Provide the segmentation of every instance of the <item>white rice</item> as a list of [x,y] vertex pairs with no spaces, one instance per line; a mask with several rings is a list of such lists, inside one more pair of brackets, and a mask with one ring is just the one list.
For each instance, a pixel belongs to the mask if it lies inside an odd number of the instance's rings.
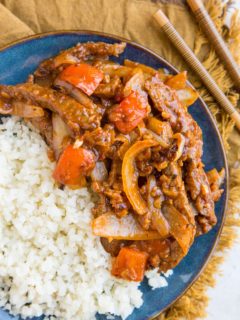
[[[91,195],[86,188],[78,190],[58,189],[51,176],[54,164],[49,161],[47,154],[47,148],[39,134],[15,117],[4,119],[0,127],[0,306],[6,309],[13,315],[21,314],[23,318],[42,315],[53,316],[62,320],[90,320],[95,319],[95,313],[120,315],[124,319],[142,304],[142,294],[138,287],[139,283],[123,281],[112,277],[109,271],[111,259],[102,247],[98,237],[94,237],[91,232],[91,209],[93,205]],[[149,283],[153,288],[162,287],[167,285],[166,279],[154,270],[148,272]]]

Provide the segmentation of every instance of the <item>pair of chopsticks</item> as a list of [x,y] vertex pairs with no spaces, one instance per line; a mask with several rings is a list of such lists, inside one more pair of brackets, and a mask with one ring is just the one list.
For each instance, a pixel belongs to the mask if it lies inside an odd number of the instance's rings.
[[[154,17],[160,26],[161,29],[167,36],[193,70],[196,72],[209,91],[222,108],[227,112],[234,121],[238,129],[240,130],[240,115],[219,87],[215,81],[185,42],[180,35],[175,29],[161,9],[154,14]],[[212,21],[202,3],[200,0],[186,0],[198,20],[210,41],[213,44],[216,51],[225,64],[225,65],[237,88],[240,89],[240,72],[239,67],[234,60],[231,54]]]

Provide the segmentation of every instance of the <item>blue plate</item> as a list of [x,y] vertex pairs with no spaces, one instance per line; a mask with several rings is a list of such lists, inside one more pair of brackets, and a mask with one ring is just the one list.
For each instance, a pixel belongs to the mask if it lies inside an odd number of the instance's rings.
[[[55,32],[33,36],[18,41],[0,50],[0,83],[5,84],[14,84],[23,82],[27,79],[28,75],[34,71],[42,60],[57,54],[61,50],[65,49],[74,45],[79,42],[96,41],[102,41],[110,43],[126,41],[127,45],[125,52],[116,60],[121,63],[127,58],[150,66],[154,68],[167,68],[172,74],[178,71],[163,59],[151,51],[135,43],[113,36],[100,33],[85,31],[64,31],[62,32]],[[207,234],[196,239],[188,254],[174,270],[174,274],[168,278],[168,287],[151,290],[146,281],[141,284],[144,302],[141,308],[134,311],[128,320],[143,320],[152,318],[175,302],[193,283],[197,278],[203,269],[211,254],[215,246],[223,225],[228,195],[228,173],[223,186],[225,191],[216,205],[216,211],[218,222],[216,226]],[[227,173],[227,163],[222,141],[214,121],[207,107],[200,98],[189,109],[191,114],[201,128],[203,132],[204,147],[203,160],[206,170],[214,168],[220,169],[224,167]],[[14,319],[4,310],[0,310],[0,320],[6,320]],[[102,314],[97,316],[99,320],[107,319]],[[117,317],[114,319],[121,319]]]

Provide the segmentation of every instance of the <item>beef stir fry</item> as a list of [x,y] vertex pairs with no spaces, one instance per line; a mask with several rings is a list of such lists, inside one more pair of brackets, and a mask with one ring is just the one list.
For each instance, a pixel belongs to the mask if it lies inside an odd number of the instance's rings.
[[134,61],[125,60],[123,65],[109,60],[109,56],[118,56],[124,51],[125,43],[110,44],[89,42],[79,44],[42,63],[27,82],[13,86],[0,85],[0,113],[6,115],[18,115],[38,129],[48,145],[52,159],[57,161],[53,176],[60,187],[67,186],[74,189],[89,186],[98,195],[93,212],[92,230],[94,234],[100,237],[104,249],[113,257],[112,274],[128,280],[141,281],[147,268],[158,267],[160,271],[165,271],[176,266],[188,252],[196,236],[207,233],[217,222],[214,207],[223,192],[220,188],[224,178],[224,168],[219,172],[215,169],[206,173],[201,159],[203,142],[201,129],[188,112],[188,108],[198,97],[197,92],[187,85],[187,73],[183,72],[176,75],[170,75]]

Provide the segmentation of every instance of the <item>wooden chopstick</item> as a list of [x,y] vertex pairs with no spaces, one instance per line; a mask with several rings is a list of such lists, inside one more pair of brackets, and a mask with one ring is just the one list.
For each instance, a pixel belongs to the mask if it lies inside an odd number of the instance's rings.
[[234,82],[238,90],[240,90],[240,69],[238,65],[235,61],[232,55],[224,41],[218,32],[215,26],[203,4],[202,0],[187,0],[187,2],[194,14],[196,18],[206,35],[212,45],[222,61],[225,64],[226,68]]
[[230,116],[235,122],[237,128],[240,130],[240,115],[231,103],[218,86],[217,84],[198,59],[179,34],[175,29],[161,9],[154,14],[154,17],[160,26],[161,30],[165,33],[170,40],[182,55],[185,60],[198,75],[202,81],[219,104]]

